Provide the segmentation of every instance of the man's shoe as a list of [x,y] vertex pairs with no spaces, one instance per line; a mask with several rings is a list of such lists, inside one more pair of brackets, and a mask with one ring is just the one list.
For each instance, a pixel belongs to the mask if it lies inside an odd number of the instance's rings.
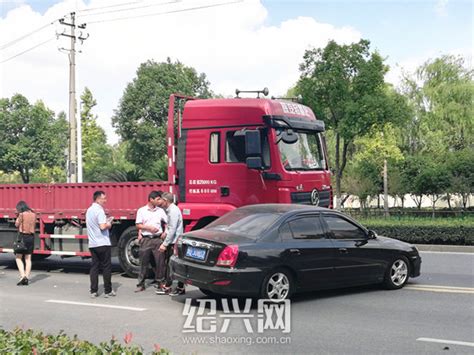
[[112,290],[111,292],[107,293],[105,293],[104,297],[107,298],[111,297],[115,297],[116,295],[116,293]]
[[172,289],[171,287],[161,286],[163,287],[158,288],[156,292],[157,295],[167,295],[171,293]]
[[90,298],[97,298],[99,296],[97,292],[91,292],[90,294]]
[[185,288],[176,288],[176,289],[168,294],[171,296],[175,296],[184,295],[185,293]]
[[143,286],[137,286],[136,290],[135,288],[135,293],[141,292],[145,291],[145,287]]
[[26,277],[25,276],[22,280],[22,285],[28,286],[27,285],[29,284],[29,279]]
[[21,286],[24,285],[24,280],[27,278],[25,277],[20,277],[19,281],[17,282],[17,286]]

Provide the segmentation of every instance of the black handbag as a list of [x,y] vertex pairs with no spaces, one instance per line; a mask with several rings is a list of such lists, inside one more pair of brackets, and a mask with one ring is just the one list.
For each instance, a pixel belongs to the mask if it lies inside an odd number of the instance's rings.
[[18,233],[17,238],[13,243],[13,249],[14,253],[19,254],[21,254],[27,252],[27,248],[24,243],[23,238],[21,233]]
[[[15,254],[22,254],[26,252],[28,250],[24,242],[22,233],[18,232],[16,240],[13,243],[13,250]],[[22,229],[23,227],[23,216],[21,216],[22,218]]]

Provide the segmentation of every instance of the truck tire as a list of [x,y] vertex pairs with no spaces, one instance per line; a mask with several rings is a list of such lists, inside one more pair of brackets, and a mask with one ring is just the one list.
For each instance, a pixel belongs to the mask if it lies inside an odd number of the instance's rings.
[[52,255],[48,254],[32,254],[32,261],[40,261],[48,258]]
[[135,278],[138,276],[140,266],[139,259],[138,230],[133,226],[124,230],[119,239],[118,244],[118,249],[119,261],[122,268],[125,273],[129,276]]

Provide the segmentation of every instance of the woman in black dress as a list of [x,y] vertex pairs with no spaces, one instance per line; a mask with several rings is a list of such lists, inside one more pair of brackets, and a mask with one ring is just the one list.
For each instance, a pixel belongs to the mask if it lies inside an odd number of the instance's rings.
[[28,205],[23,201],[19,201],[16,208],[18,215],[14,225],[19,229],[19,233],[22,238],[27,250],[23,253],[16,253],[16,262],[20,275],[20,279],[17,285],[19,286],[24,285],[28,285],[32,265],[31,258],[34,247],[34,237],[36,221],[36,215]]

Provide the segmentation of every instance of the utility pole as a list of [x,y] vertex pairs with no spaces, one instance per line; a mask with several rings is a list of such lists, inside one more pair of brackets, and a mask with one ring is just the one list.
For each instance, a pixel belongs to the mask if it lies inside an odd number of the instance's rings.
[[385,217],[388,217],[389,215],[388,200],[388,176],[387,159],[384,159],[383,177],[384,197],[384,213]]
[[[75,59],[76,51],[75,47],[77,38],[82,41],[88,38],[81,35],[76,37],[76,23],[75,12],[71,12],[70,15],[71,23],[65,22],[64,18],[59,20],[60,24],[70,27],[70,33],[62,33],[58,35],[68,37],[70,38],[70,48],[65,50],[68,51],[69,63],[69,126],[70,130],[69,141],[69,148],[67,174],[67,181],[71,183],[77,183],[77,169],[78,165],[77,160],[77,131],[76,108],[76,98],[75,77],[76,63]],[[79,29],[85,29],[86,25],[84,24],[77,26]]]

